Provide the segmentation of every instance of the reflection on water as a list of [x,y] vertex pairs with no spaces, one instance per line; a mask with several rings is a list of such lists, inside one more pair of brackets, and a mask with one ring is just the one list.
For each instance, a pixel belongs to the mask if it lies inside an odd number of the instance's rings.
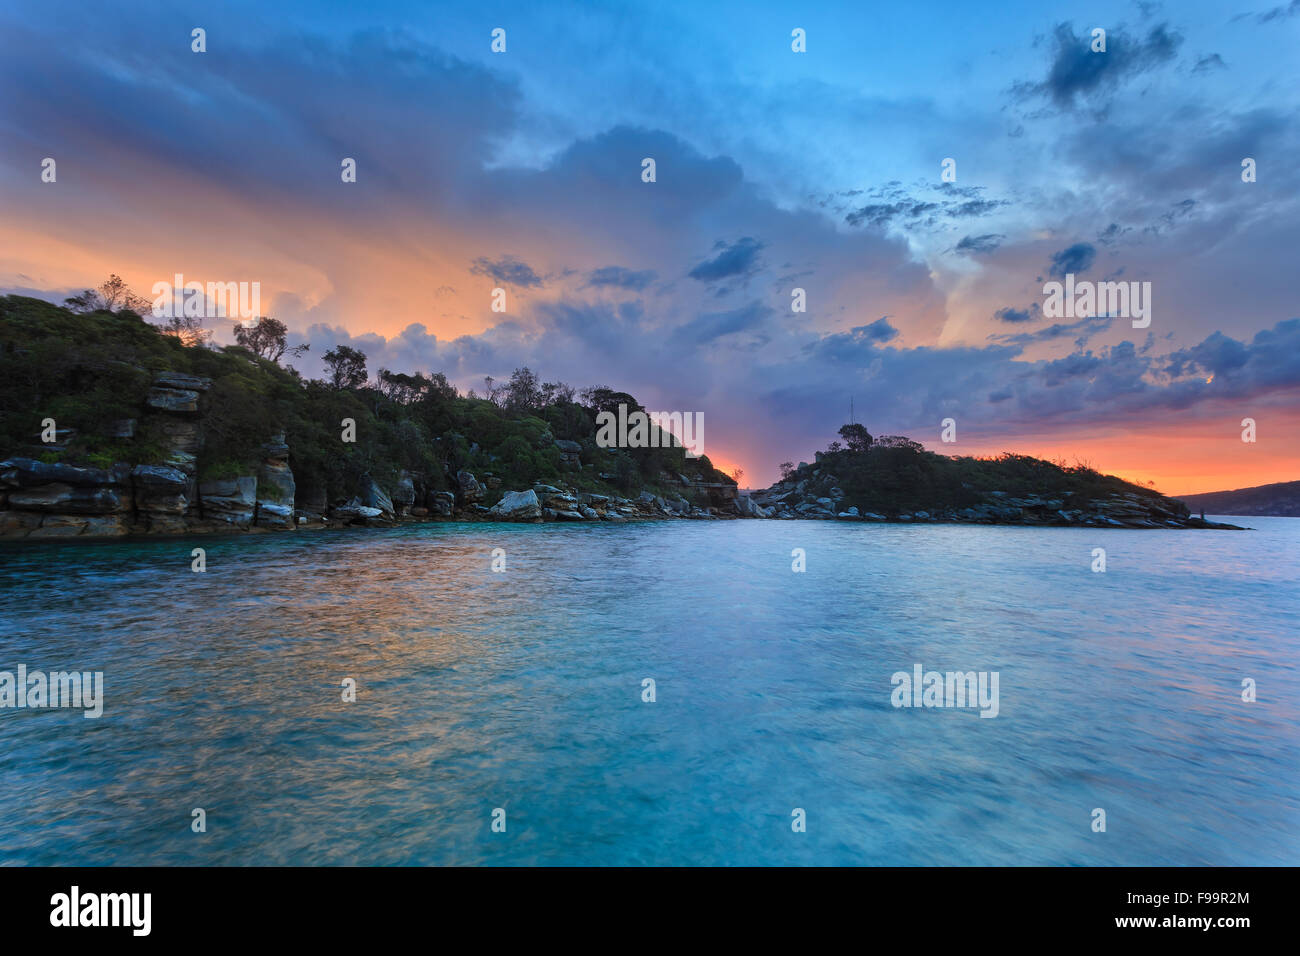
[[[0,549],[0,666],[105,671],[105,716],[88,721],[77,711],[0,710],[0,862],[52,864],[779,864],[1300,864],[1299,520],[1255,518],[1248,533],[743,522],[567,526],[432,525],[398,530],[106,544],[28,544]],[[890,676],[919,662],[928,669],[999,671],[1000,716],[981,720],[976,710],[893,709]],[[206,574],[188,570],[196,543],[209,549]],[[1094,546],[1107,548],[1107,574],[1090,572]],[[494,807],[507,809],[507,833],[489,831]],[[194,807],[206,808],[208,833],[190,832]],[[792,808],[807,810],[807,833],[791,833]],[[506,548],[507,572],[490,572],[492,548]],[[807,573],[791,573],[793,547],[807,550]],[[1240,701],[1242,678],[1258,682],[1258,702]],[[1107,810],[1107,833],[1090,831],[1093,807]],[[340,682],[356,678],[358,702],[343,703]],[[644,677],[657,681],[657,701],[641,702]]]

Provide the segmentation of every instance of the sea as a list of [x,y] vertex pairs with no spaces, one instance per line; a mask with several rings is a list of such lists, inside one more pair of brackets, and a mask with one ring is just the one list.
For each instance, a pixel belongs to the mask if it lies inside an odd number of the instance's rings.
[[[1300,518],[1220,518],[1251,530],[1144,530],[760,520],[523,525],[444,522],[371,530],[87,542],[17,542],[0,546],[0,671],[102,673],[101,716],[73,707],[0,707],[0,865],[1061,865],[1298,865],[1300,854]],[[901,677],[979,674],[997,706],[934,687],[929,703]]]

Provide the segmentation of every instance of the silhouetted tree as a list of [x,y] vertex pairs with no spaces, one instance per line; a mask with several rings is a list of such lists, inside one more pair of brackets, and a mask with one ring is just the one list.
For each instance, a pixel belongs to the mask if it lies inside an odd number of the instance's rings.
[[863,425],[854,423],[842,426],[837,433],[843,438],[849,450],[853,452],[862,452],[867,450],[874,441]]
[[365,386],[367,380],[366,357],[363,352],[344,345],[340,345],[326,352],[323,359],[330,368],[330,383],[337,389],[357,389]]
[[172,336],[180,340],[181,344],[187,347],[193,347],[201,345],[208,341],[212,335],[212,331],[203,327],[201,317],[179,315],[170,317],[158,326],[160,332],[165,335]]
[[308,343],[291,348],[287,348],[287,328],[283,322],[273,318],[261,316],[251,325],[236,324],[234,332],[237,344],[246,348],[258,355],[276,362],[287,352],[298,357],[311,348]]
[[111,274],[97,289],[85,289],[81,294],[66,298],[64,303],[71,311],[85,313],[97,311],[114,311],[126,309],[141,315],[147,314],[151,308],[150,301],[134,293],[123,279],[115,274]]

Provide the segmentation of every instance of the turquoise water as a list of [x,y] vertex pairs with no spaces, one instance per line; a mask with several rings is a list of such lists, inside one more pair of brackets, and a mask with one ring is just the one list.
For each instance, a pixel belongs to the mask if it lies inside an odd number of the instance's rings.
[[[370,531],[93,544],[34,544],[0,547],[0,668],[103,670],[106,704],[98,721],[71,710],[0,710],[0,863],[45,864],[1300,864],[1300,519],[1249,518],[1253,532],[1091,530],[744,521],[583,526],[437,525]],[[891,674],[927,669],[999,672],[999,716],[987,720],[975,709],[893,708]],[[193,546],[207,548],[207,573],[189,571]],[[1107,549],[1107,573],[1092,573],[1093,547]],[[1242,678],[1257,681],[1258,701],[1241,702]],[[206,809],[207,833],[190,831],[194,807]],[[341,680],[357,680],[357,702],[341,701]],[[806,550],[806,573],[791,572],[792,548]],[[492,548],[505,548],[506,572],[491,572]],[[491,832],[493,808],[506,810],[506,833]],[[1106,810],[1106,833],[1091,831],[1093,808]],[[792,809],[806,811],[807,832],[792,832]],[[656,701],[642,702],[642,679],[656,681]]]

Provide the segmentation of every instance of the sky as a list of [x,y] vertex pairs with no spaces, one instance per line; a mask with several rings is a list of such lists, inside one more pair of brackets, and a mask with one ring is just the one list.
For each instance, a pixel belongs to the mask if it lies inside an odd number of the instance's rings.
[[[1091,466],[1177,495],[1300,479],[1300,300],[1295,283],[1299,241],[1300,3],[911,3],[907,4],[623,3],[141,2],[106,5],[0,1],[0,290],[58,301],[116,272],[146,296],[157,281],[260,282],[262,306],[312,349],[292,365],[319,377],[321,354],[340,343],[364,350],[371,370],[443,372],[464,390],[528,365],[544,380],[628,390],[650,409],[703,413],[708,456],[755,488],[777,479],[779,461],[811,461],[853,413],[874,434],[905,434],[944,454],[1024,453]],[[1135,329],[1128,315],[1051,317],[1043,285],[1069,274],[1077,281],[1150,283],[1150,326]],[[233,342],[232,322],[216,319],[216,342]],[[56,182],[41,181],[43,159],[56,159]],[[342,182],[342,159],[356,160],[356,182]],[[193,28],[206,31],[206,52],[192,51]],[[1106,51],[1092,51],[1094,27],[1106,30]],[[655,182],[643,182],[643,159],[655,159]],[[955,442],[941,441],[944,419],[955,421]],[[1241,441],[1245,419],[1254,419],[1256,442]],[[1255,160],[1255,182],[1243,182],[1243,159]],[[493,289],[505,289],[505,312],[493,311]],[[505,30],[505,52],[491,50],[496,28]],[[794,29],[804,30],[806,51],[792,50]]]

